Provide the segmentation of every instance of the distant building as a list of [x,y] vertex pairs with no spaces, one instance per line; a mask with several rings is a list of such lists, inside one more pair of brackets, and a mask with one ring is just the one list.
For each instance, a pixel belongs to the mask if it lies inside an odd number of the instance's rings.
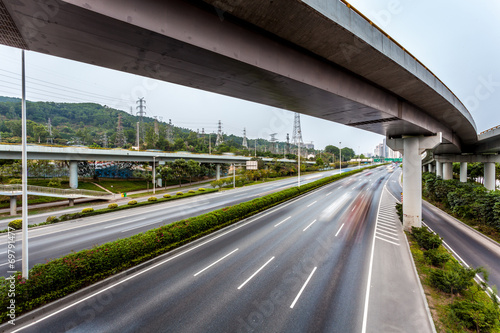
[[303,143],[303,147],[305,147],[307,149],[314,149],[314,145],[313,142],[305,142],[307,143]]

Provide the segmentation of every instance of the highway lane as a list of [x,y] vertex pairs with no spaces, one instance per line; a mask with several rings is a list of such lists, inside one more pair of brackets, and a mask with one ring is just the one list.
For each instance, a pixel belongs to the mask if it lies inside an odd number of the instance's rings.
[[[242,202],[296,185],[297,178],[291,178],[278,181],[210,194],[142,207],[74,220],[55,224],[29,230],[29,244],[30,252],[29,264],[31,268],[38,263],[43,263],[71,252],[89,248],[96,245],[133,235],[161,225],[171,223],[186,218],[197,215]],[[7,277],[9,269],[7,263],[7,234],[2,234],[0,238],[0,274]],[[338,173],[338,170],[303,176],[302,183],[312,182],[322,177]],[[16,255],[17,259],[16,269],[20,269],[21,248],[20,233],[17,232]]]
[[[487,269],[489,273],[490,286],[495,286],[500,287],[500,245],[490,240],[468,227],[462,224],[452,217],[424,201],[422,208],[423,221],[431,229],[440,235],[444,241],[461,259],[466,264],[474,268],[483,267]],[[398,180],[401,174],[401,168],[397,168],[394,175],[388,183],[388,187],[393,195],[400,199],[401,187]]]
[[360,332],[362,325],[370,254],[379,199],[386,179],[391,176],[382,168],[331,184],[183,247],[164,256],[164,260],[128,277],[75,305],[56,313],[21,331],[26,332],[58,331],[87,332],[152,332],[156,331],[195,332],[248,332],[252,331],[279,332]]

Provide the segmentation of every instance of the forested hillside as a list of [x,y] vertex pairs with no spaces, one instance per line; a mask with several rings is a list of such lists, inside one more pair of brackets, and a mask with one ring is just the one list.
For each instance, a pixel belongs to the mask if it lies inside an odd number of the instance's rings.
[[[94,103],[73,103],[33,102],[27,101],[27,120],[28,142],[35,143],[51,143],[59,145],[81,145],[93,147],[128,148],[136,145],[136,128],[139,117],[125,112]],[[243,138],[235,135],[224,135],[224,143],[216,147],[216,133],[202,135],[189,129],[172,126],[165,122],[158,121],[155,125],[155,119],[148,117],[144,117],[141,131],[140,144],[140,149],[157,149],[165,151],[189,151],[199,153],[221,153],[230,152],[246,155],[255,155],[255,140],[248,140],[249,150],[242,146]],[[17,98],[5,97],[0,97],[0,143],[21,143],[21,100]],[[277,146],[264,139],[257,139],[257,156],[283,157],[286,146],[286,142],[277,142],[279,154],[273,154]],[[325,152],[323,159],[327,162],[338,161],[338,148],[337,151]],[[351,148],[342,148],[343,161],[348,160],[355,155]],[[118,123],[121,117],[122,135],[118,133]],[[52,135],[50,136],[48,123],[50,118]],[[287,158],[295,158],[294,154],[287,154]]]

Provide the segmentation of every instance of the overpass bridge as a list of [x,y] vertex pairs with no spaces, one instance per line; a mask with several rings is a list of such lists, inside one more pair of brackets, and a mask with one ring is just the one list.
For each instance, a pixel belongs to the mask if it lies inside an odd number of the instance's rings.
[[52,1],[0,0],[0,13],[5,19],[6,28],[0,32],[0,43],[153,78],[301,113],[384,135],[392,149],[404,152],[405,226],[420,225],[421,215],[421,152],[430,149],[437,155],[483,154],[487,141],[479,140],[475,123],[470,113],[448,87],[406,49],[345,1],[311,0],[266,0],[244,1],[218,0],[175,0],[165,1],[143,0],[56,0]]

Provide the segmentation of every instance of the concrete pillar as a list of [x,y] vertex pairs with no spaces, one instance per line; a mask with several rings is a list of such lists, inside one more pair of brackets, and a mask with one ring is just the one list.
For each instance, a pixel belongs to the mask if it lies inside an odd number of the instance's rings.
[[452,164],[451,162],[444,162],[443,164],[442,162],[443,172],[443,178],[444,180],[448,180],[453,179],[453,175]]
[[467,162],[461,162],[460,165],[460,182],[467,182]]
[[484,185],[486,189],[491,190],[495,190],[496,185],[495,174],[495,163],[493,162],[485,162],[484,165]]
[[[157,180],[157,187],[161,187],[163,186],[162,183],[162,179],[158,177]],[[165,165],[165,161],[158,161],[159,166],[163,166]]]
[[220,180],[220,164],[216,164],[216,180]]
[[69,182],[70,188],[75,189],[79,188],[78,187],[78,162],[76,161],[70,161],[69,170]]
[[443,176],[443,172],[442,163],[438,161],[436,161],[436,176],[442,178]]
[[404,214],[403,219],[403,225],[406,230],[411,229],[412,226],[419,227],[421,226],[421,215],[422,208],[421,204],[422,178],[421,157],[419,151],[419,138],[417,137],[404,138],[403,171],[403,210]]
[[429,164],[429,172],[434,173],[436,172],[435,165],[433,164]]
[[10,215],[16,215],[17,213],[17,196],[10,196]]
[[71,198],[69,200],[69,205],[70,207],[74,206],[74,200],[75,199]]
[[396,151],[403,152],[403,225],[406,230],[411,230],[411,227],[421,227],[422,207],[422,200],[421,196],[422,188],[422,161],[421,154],[427,149],[433,149],[442,142],[442,133],[438,133],[434,136],[428,137],[407,137],[387,140],[389,147]]

